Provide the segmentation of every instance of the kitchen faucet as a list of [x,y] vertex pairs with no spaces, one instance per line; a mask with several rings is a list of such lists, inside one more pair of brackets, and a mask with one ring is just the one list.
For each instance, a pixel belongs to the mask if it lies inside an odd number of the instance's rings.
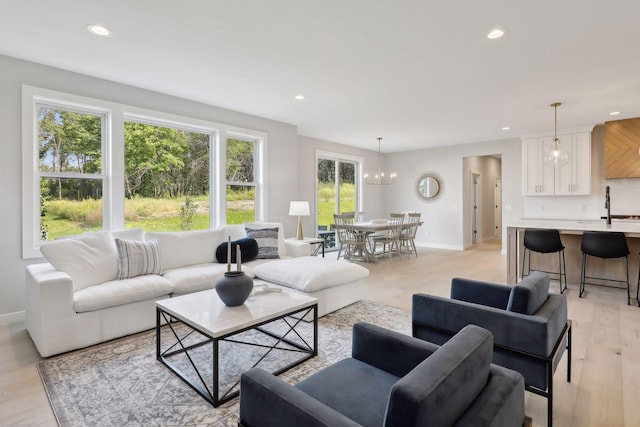
[[607,209],[607,214],[606,223],[607,225],[611,225],[610,203],[610,187],[606,185],[605,204],[605,209]]

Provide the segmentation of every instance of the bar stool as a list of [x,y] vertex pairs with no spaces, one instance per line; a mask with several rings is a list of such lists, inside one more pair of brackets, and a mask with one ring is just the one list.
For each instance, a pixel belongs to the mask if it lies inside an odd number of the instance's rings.
[[[584,231],[582,237],[581,245],[582,255],[582,266],[579,297],[582,297],[585,290],[585,284],[609,287],[617,287],[603,284],[587,282],[587,279],[594,279],[613,282],[626,283],[628,302],[630,306],[630,292],[629,283],[628,260],[629,251],[626,240],[625,234],[621,232],[612,232]],[[625,258],[626,268],[626,281],[607,278],[603,277],[587,276],[587,255],[604,259]]]
[[[558,253],[559,272],[554,272],[539,270],[548,273],[558,275],[561,295],[567,289],[566,268],[564,253],[564,247],[560,238],[559,230],[554,229],[526,229],[524,235],[524,249],[522,263],[522,276],[525,277],[524,270],[525,262],[527,251],[529,251],[529,259],[528,266],[529,274],[531,271],[531,251],[544,254],[551,253]],[[563,285],[563,276],[564,278],[564,288]]]

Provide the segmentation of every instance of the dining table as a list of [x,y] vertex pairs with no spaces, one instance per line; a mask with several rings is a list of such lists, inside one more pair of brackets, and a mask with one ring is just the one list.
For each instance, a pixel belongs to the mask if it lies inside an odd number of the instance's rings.
[[[351,227],[354,232],[365,233],[367,236],[371,234],[378,233],[390,230],[391,226],[388,220],[370,220],[366,221],[354,222]],[[363,252],[363,248],[359,246],[355,255],[360,258],[364,259],[368,259]],[[365,246],[364,249],[370,257],[376,256]],[[343,226],[334,224],[332,225],[336,230]],[[411,224],[403,224],[403,229],[409,228]],[[423,225],[423,221],[419,221],[418,226]]]

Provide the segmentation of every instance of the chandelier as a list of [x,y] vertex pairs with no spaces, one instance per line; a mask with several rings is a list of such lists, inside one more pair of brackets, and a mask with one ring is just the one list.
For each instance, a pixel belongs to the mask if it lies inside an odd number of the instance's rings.
[[382,138],[378,137],[378,171],[371,180],[366,172],[363,176],[366,183],[370,185],[389,185],[395,183],[396,179],[396,174],[394,173],[390,174],[389,178],[386,178],[384,173],[382,169],[380,146]]
[[554,108],[554,132],[553,145],[551,149],[547,151],[544,155],[544,164],[549,167],[557,168],[564,165],[568,164],[569,160],[569,153],[565,150],[561,149],[559,145],[559,139],[557,135],[557,107],[562,104],[559,102],[555,102],[549,105]]

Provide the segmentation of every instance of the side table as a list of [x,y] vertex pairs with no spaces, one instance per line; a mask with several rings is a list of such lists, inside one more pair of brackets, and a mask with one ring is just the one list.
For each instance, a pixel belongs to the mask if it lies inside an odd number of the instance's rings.
[[304,237],[301,241],[294,237],[288,238],[285,240],[301,242],[312,245],[318,245],[312,253],[313,256],[316,256],[321,248],[322,257],[325,258],[325,239],[321,238]]

